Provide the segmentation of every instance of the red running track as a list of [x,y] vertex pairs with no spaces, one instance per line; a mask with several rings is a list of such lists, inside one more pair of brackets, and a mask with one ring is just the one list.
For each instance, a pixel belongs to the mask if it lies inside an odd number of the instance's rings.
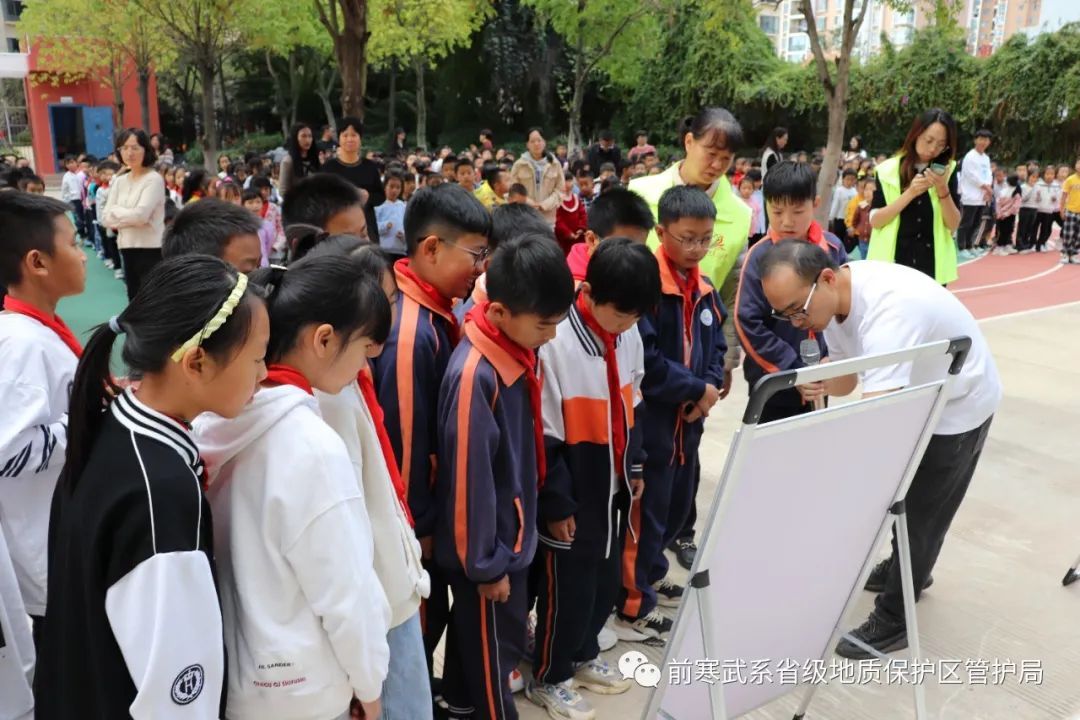
[[1060,254],[1054,250],[1041,253],[1005,256],[987,256],[960,266],[958,281],[948,286],[978,319],[983,319],[1080,302],[1080,264],[1064,265],[1059,264]]

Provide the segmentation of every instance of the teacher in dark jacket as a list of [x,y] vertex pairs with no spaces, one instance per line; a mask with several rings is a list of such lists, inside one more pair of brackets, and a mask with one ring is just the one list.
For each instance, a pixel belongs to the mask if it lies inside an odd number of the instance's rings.
[[362,157],[363,123],[358,118],[344,117],[338,123],[338,149],[336,157],[327,161],[321,168],[321,172],[338,175],[367,193],[367,201],[365,205],[368,239],[375,244],[379,243],[377,224],[374,208],[386,201],[379,168],[374,162]]
[[610,163],[614,165],[617,175],[621,173],[623,164],[621,151],[615,143],[613,133],[609,130],[603,130],[600,134],[599,142],[591,146],[588,150],[587,156],[590,167],[595,177],[599,174],[601,166],[605,163]]

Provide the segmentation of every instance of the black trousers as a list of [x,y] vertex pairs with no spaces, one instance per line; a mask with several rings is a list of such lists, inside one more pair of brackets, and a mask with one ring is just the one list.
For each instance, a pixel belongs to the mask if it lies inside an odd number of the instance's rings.
[[1039,212],[1037,216],[1036,241],[1036,249],[1040,252],[1044,248],[1051,235],[1054,223],[1058,216],[1054,213],[1049,213]]
[[122,269],[122,261],[117,244],[117,237],[113,232],[99,225],[98,230],[101,235],[102,241],[102,247],[106,258],[112,261],[114,265],[114,269]]
[[846,224],[844,218],[835,218],[830,221],[830,231],[841,241],[847,252],[851,252],[857,244],[857,238],[849,237]]
[[160,248],[145,249],[140,247],[135,249],[121,249],[120,253],[122,258],[128,299],[132,300],[138,292],[146,276],[154,266],[162,260],[162,253]]
[[498,603],[484,599],[479,593],[478,586],[459,573],[449,577],[454,599],[447,636],[442,688],[443,698],[449,706],[451,715],[470,717],[474,720],[517,720],[518,715],[509,686],[509,675],[524,656],[527,614],[527,585],[528,569],[509,574],[510,596],[506,603]]
[[[573,677],[576,663],[584,663],[595,659],[601,653],[596,638],[615,606],[620,585],[622,544],[616,541],[607,558],[569,550],[556,549],[540,543],[533,567],[537,591],[537,623],[533,667],[534,676],[540,683],[557,684]],[[616,527],[615,538],[622,537]]]
[[1033,208],[1021,208],[1019,215],[1017,238],[1017,248],[1021,250],[1031,248],[1035,246],[1035,242],[1037,223],[1037,211]]
[[961,220],[957,230],[957,242],[959,250],[971,250],[977,239],[975,235],[978,229],[980,217],[985,209],[985,205],[963,205],[962,208]]
[[996,242],[997,246],[1002,247],[1012,244],[1012,238],[1016,220],[1016,216],[1010,216],[996,220]]
[[87,230],[85,209],[81,200],[74,200],[69,202],[72,208],[76,226],[77,234],[85,240],[89,239]]
[[[927,447],[905,499],[907,521],[912,563],[912,575],[917,599],[936,562],[949,527],[965,495],[980,458],[992,421],[992,416],[980,426],[968,432],[956,435],[933,435]],[[901,622],[905,617],[896,537],[894,532],[892,562],[884,591],[877,596],[874,611],[894,622]]]

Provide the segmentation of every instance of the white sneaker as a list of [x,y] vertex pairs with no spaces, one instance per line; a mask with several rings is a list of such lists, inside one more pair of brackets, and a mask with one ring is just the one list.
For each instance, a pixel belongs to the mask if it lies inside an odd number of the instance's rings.
[[110,269],[114,269],[114,264],[112,260],[110,259],[105,259],[103,263],[106,268]]
[[125,275],[123,269],[116,269],[114,273],[114,276],[116,279],[123,280],[125,279]]
[[613,630],[605,624],[605,625],[600,631],[597,638],[598,645],[601,652],[605,652],[614,648],[618,641],[618,637],[615,631]]
[[555,720],[594,720],[596,716],[595,711],[583,697],[572,688],[572,680],[556,685],[530,683],[526,689],[526,695],[528,699],[538,706],[545,709],[549,717]]
[[683,597],[685,588],[671,581],[666,577],[652,585],[657,594],[657,604],[663,607],[670,607],[675,608],[679,606]]
[[629,690],[632,684],[629,679],[625,679],[604,660],[597,658],[576,668],[574,680],[575,685],[598,694],[607,695],[621,694]]
[[650,639],[665,639],[670,632],[672,625],[672,620],[663,616],[655,607],[647,616],[633,620],[627,620],[620,617],[616,617],[613,624],[613,628],[619,640],[631,642],[638,642]]
[[516,667],[511,673],[508,680],[510,689],[513,695],[522,692],[525,688],[525,682],[522,674]]

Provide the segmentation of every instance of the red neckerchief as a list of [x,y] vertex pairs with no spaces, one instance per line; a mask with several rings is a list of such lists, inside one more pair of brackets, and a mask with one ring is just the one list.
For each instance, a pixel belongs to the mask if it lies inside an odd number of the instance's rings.
[[261,218],[265,219],[269,209],[269,203],[265,201],[261,205],[260,216]]
[[537,468],[538,489],[542,487],[546,476],[546,458],[544,441],[542,411],[541,380],[537,373],[537,357],[535,351],[527,350],[506,336],[491,324],[486,313],[491,302],[486,301],[475,305],[466,315],[466,322],[473,322],[480,331],[509,355],[516,362],[524,368],[533,420],[535,449]]
[[73,333],[58,315],[54,314],[51,318],[45,315],[40,309],[25,302],[15,299],[9,295],[4,298],[3,306],[5,310],[33,318],[54,332],[74,354],[77,358],[81,358],[83,349],[80,343]]
[[684,334],[688,342],[692,339],[692,319],[695,302],[694,294],[700,285],[700,269],[696,266],[685,272],[686,276],[683,280],[682,272],[667,255],[662,246],[657,251],[668,265],[675,283],[682,295],[683,323]]
[[307,378],[298,370],[291,366],[283,364],[270,364],[267,369],[267,376],[265,382],[281,385],[290,385],[302,389],[308,394],[313,396],[313,389]]
[[357,375],[357,380],[362,397],[372,417],[376,430],[382,452],[393,486],[398,501],[408,521],[410,527],[414,527],[414,521],[406,497],[406,490],[385,425],[383,411],[379,403],[374,385],[370,368],[366,368]]
[[[806,234],[806,241],[816,245],[831,256],[831,247],[825,237],[823,229],[817,221],[812,222]],[[781,241],[776,233],[774,228],[770,228],[766,236],[771,241],[774,243]]]
[[453,313],[453,301],[445,297],[432,285],[421,279],[412,269],[408,258],[403,258],[394,263],[395,273],[409,280],[419,292],[423,293],[423,297],[415,297],[410,292],[411,288],[407,284],[399,289],[414,300],[423,305],[440,313],[447,321],[452,344],[456,346],[460,337],[460,328]]
[[624,477],[624,460],[626,444],[625,409],[623,403],[618,364],[615,349],[616,336],[604,330],[595,319],[583,294],[579,293],[576,301],[577,309],[588,328],[597,335],[604,345],[604,354],[611,411],[611,441],[615,464],[614,470],[618,476]]

